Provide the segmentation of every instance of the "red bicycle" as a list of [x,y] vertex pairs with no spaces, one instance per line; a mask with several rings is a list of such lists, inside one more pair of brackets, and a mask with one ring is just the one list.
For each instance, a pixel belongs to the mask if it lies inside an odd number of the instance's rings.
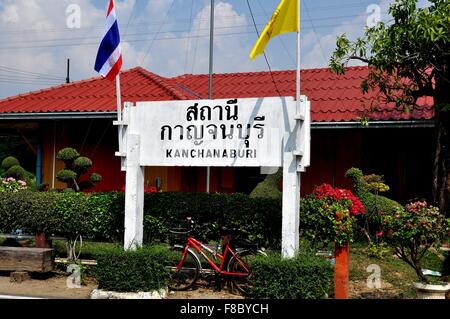
[[[222,252],[219,254],[219,244],[214,247],[204,244],[190,235],[193,229],[193,220],[188,217],[189,229],[171,229],[169,233],[181,237],[187,237],[187,243],[183,245],[174,244],[172,248],[172,256],[173,266],[169,267],[172,273],[169,288],[175,291],[186,290],[192,287],[197,281],[201,272],[213,272],[217,276],[227,278],[237,290],[243,294],[248,295],[251,293],[251,283],[250,281],[252,273],[249,264],[250,260],[257,255],[262,255],[267,256],[263,249],[259,249],[257,245],[239,240],[239,230],[222,227],[221,234],[223,238],[222,247]],[[210,267],[209,269],[203,267],[199,257],[196,252],[200,254]]]

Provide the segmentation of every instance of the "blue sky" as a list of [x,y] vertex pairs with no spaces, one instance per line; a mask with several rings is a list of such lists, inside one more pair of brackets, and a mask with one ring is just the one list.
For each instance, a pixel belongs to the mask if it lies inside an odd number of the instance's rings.
[[[65,81],[67,57],[71,59],[71,80],[74,81],[96,76],[93,67],[97,49],[102,34],[108,0],[0,0],[0,39],[0,98],[48,87]],[[124,69],[140,66],[163,76],[172,76],[188,73],[208,73],[208,68],[210,0],[116,0],[123,45]],[[388,21],[387,9],[392,1],[384,0],[302,0],[302,68],[326,67],[337,35],[345,33],[353,39],[361,35],[368,19],[374,14],[372,8],[379,8],[381,21]],[[215,58],[215,72],[234,72],[267,71],[268,67],[262,56],[253,63],[248,56],[257,38],[252,19],[246,0],[215,0],[216,17]],[[294,34],[286,34],[273,39],[265,49],[272,70],[295,69],[296,39]],[[261,32],[280,0],[249,0],[257,27]],[[78,7],[80,20],[74,19],[78,17]],[[419,1],[424,5],[427,1]]]

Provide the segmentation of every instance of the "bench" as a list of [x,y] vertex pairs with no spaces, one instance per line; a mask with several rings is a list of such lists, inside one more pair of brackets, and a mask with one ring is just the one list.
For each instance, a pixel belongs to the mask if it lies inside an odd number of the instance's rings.
[[53,255],[54,249],[33,248],[13,247],[0,247],[0,271],[23,272],[28,272],[47,273],[54,270],[54,259]]

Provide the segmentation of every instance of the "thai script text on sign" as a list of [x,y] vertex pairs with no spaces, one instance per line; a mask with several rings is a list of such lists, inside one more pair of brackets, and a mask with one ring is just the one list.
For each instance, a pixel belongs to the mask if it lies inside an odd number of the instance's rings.
[[282,166],[282,144],[284,134],[295,129],[289,127],[288,118],[295,115],[295,102],[293,98],[287,97],[234,99],[189,101],[157,102],[139,102],[133,110],[137,114],[132,118],[137,123],[141,138],[141,148],[140,161],[142,166],[246,166],[250,167],[271,166]]

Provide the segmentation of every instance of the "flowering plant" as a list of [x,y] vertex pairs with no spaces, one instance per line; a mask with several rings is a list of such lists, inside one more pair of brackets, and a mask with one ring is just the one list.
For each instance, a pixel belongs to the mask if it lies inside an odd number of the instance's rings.
[[353,241],[353,227],[357,215],[365,214],[365,209],[360,201],[351,191],[346,189],[334,188],[327,184],[323,184],[315,189],[312,194],[303,200],[301,204],[302,220],[303,227],[305,227],[304,232],[309,239],[325,241],[332,241],[342,245]]
[[421,281],[428,282],[422,271],[421,262],[427,251],[432,247],[438,247],[441,241],[445,237],[449,230],[449,224],[450,220],[446,220],[444,216],[440,213],[438,208],[427,204],[425,201],[418,201],[408,204],[405,208],[397,209],[394,213],[388,214],[382,214],[383,235],[385,236],[387,243],[393,247],[397,256],[413,268]]
[[147,193],[158,193],[158,191],[157,187],[153,186],[148,186],[144,188],[144,192]]
[[5,178],[0,178],[0,193],[11,192],[17,192],[20,190],[24,190],[28,189],[27,183],[21,180],[17,180],[11,177],[10,178],[4,179]]

